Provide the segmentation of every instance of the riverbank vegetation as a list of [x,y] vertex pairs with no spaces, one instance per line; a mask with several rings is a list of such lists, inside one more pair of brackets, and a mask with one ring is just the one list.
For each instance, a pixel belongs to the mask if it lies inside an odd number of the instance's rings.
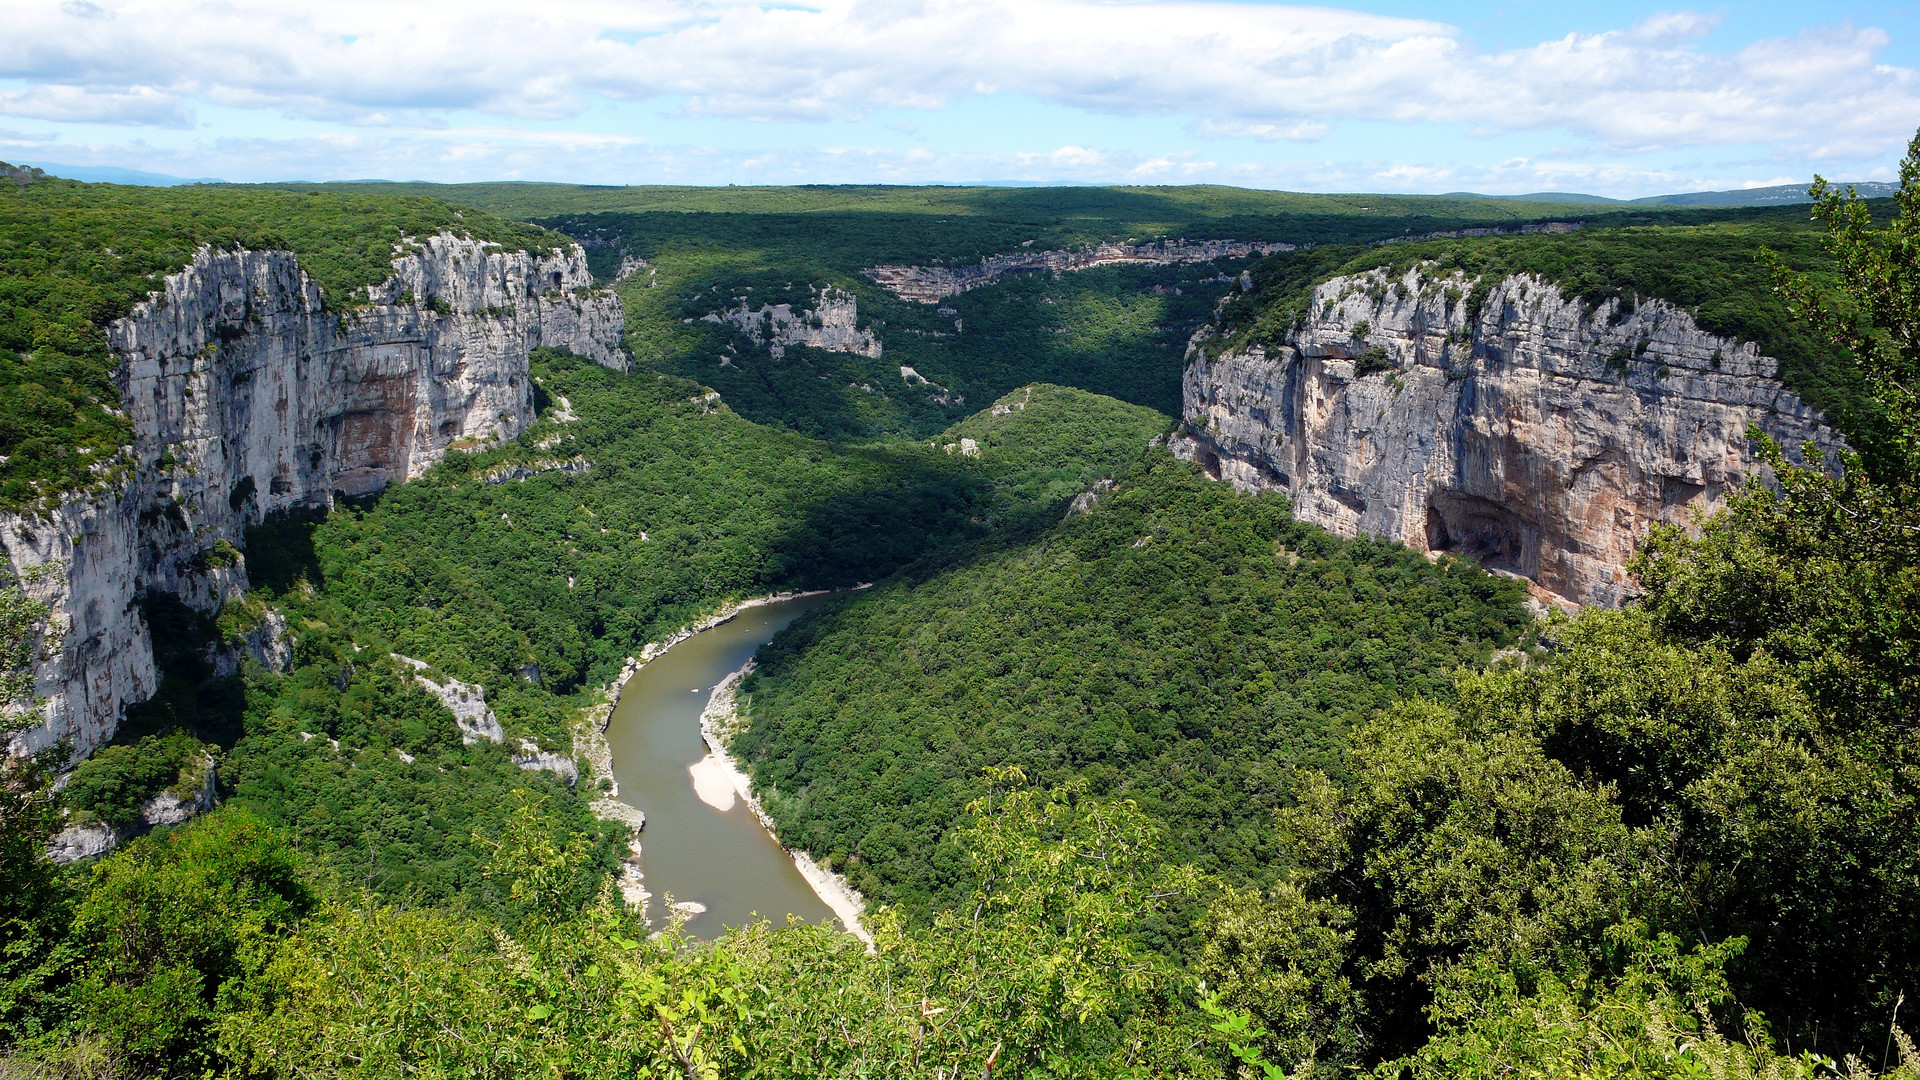
[[[0,772],[0,1074],[76,1077],[713,1077],[921,1076],[1920,1077],[1896,1010],[1920,980],[1920,870],[1914,704],[1920,697],[1920,421],[1911,282],[1920,278],[1920,142],[1890,234],[1840,202],[1822,206],[1844,275],[1789,280],[1785,302],[1858,359],[1887,436],[1837,478],[1772,461],[1779,487],[1751,486],[1696,531],[1657,530],[1634,567],[1646,599],[1630,609],[1529,624],[1513,582],[1293,523],[1283,500],[1210,483],[1157,445],[1171,419],[1142,406],[1048,384],[1006,395],[958,423],[873,443],[824,442],[743,418],[702,385],[653,368],[618,374],[561,354],[536,357],[541,419],[513,445],[450,458],[417,483],[254,531],[245,554],[255,593],[215,618],[149,600],[165,682],[76,795],[115,818],[196,749],[215,758],[223,806],[87,864],[56,869],[43,854],[60,809],[30,762]],[[874,580],[878,587],[799,621],[765,653],[739,749],[788,841],[814,849],[873,890],[874,953],[826,927],[748,926],[705,944],[637,920],[610,885],[623,831],[591,820],[581,790],[510,760],[521,739],[565,750],[566,722],[635,647],[740,594]],[[396,653],[483,688],[508,741],[469,743]],[[253,646],[270,607],[288,622],[291,663],[269,671]]]
[[947,833],[964,806],[984,790],[986,767],[1012,764],[1049,787],[1083,777],[1098,794],[1130,799],[1167,826],[1173,854],[1239,882],[1270,882],[1286,870],[1287,852],[1270,827],[1274,812],[1293,801],[1292,775],[1302,767],[1339,770],[1347,731],[1395,699],[1451,695],[1452,673],[1522,639],[1531,627],[1520,584],[1449,559],[1436,564],[1397,545],[1339,538],[1293,519],[1284,497],[1243,495],[1158,449],[1143,456],[1089,507],[1027,544],[927,580],[904,578],[795,625],[762,651],[760,669],[743,684],[751,722],[734,742],[786,839],[847,874],[863,893],[921,915],[958,903],[965,856]]

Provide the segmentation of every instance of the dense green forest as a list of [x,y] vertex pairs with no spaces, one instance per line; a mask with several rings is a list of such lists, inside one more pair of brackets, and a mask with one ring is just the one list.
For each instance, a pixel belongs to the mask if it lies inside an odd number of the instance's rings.
[[[652,273],[621,282],[640,366],[617,374],[560,353],[533,361],[541,419],[510,446],[451,456],[422,479],[324,513],[269,521],[247,537],[253,591],[214,616],[146,601],[165,681],[53,793],[42,762],[0,772],[0,1077],[1920,1076],[1896,1018],[1920,980],[1920,140],[1887,231],[1862,206],[1824,202],[1822,232],[1752,215],[1567,236],[1342,248],[1374,224],[1258,265],[1252,300],[1223,313],[1244,334],[1342,267],[1452,257],[1471,274],[1535,267],[1587,295],[1665,294],[1723,323],[1835,342],[1877,418],[1842,476],[1772,462],[1778,484],[1743,491],[1693,533],[1657,530],[1635,565],[1645,599],[1544,624],[1526,618],[1517,583],[1294,523],[1279,497],[1210,483],[1158,446],[1180,325],[1206,317],[1216,267],[1020,278],[962,297],[960,320],[1005,337],[969,352],[915,328],[797,225],[755,246],[743,207],[827,213],[874,201],[938,221],[1121,206],[1235,219],[1285,202],[1255,192],[562,191],[573,205],[499,204],[541,219],[615,209]],[[715,942],[648,925],[618,900],[610,875],[625,831],[593,820],[579,791],[473,743],[393,652],[483,687],[513,744],[563,748],[579,711],[629,654],[727,600],[782,587],[878,583],[790,627],[747,687],[750,725],[735,738],[785,839],[824,856],[870,891],[874,951],[825,926],[738,927]],[[887,366],[806,352],[760,396],[700,372],[738,339],[697,320],[738,297],[838,283],[882,313]],[[76,816],[111,821],[213,761],[223,805],[57,868],[44,855],[49,834]],[[860,405],[799,393],[803,382],[871,380],[910,361],[960,404]],[[273,610],[287,618],[295,659],[286,673],[213,667]],[[670,198],[739,216],[701,236],[650,218]],[[1820,274],[1774,280],[1748,259],[1767,245]],[[0,590],[10,636],[35,617],[17,588]],[[538,186],[488,188],[487,198],[552,199]],[[1312,212],[1355,218],[1364,203],[1327,199]]]
[[1012,764],[1046,787],[1083,777],[1095,793],[1130,799],[1167,826],[1172,854],[1239,881],[1271,881],[1287,870],[1288,856],[1270,827],[1274,811],[1292,802],[1292,774],[1301,767],[1338,770],[1346,733],[1386,704],[1408,696],[1450,697],[1453,670],[1483,664],[1493,648],[1513,644],[1530,626],[1520,584],[1448,559],[1436,565],[1396,544],[1341,540],[1293,520],[1283,497],[1245,497],[1159,449],[1146,455],[1091,507],[1032,542],[927,581],[905,578],[793,627],[762,652],[760,669],[747,680],[751,722],[732,744],[763,790],[783,836],[843,869],[864,893],[919,913],[963,900],[966,856],[946,831],[984,787],[986,767]]
[[532,226],[418,197],[370,196],[339,192],[194,187],[152,188],[82,183],[52,178],[1,164],[15,181],[0,187],[0,506],[12,507],[92,483],[130,434],[111,373],[115,361],[103,328],[160,285],[162,277],[187,265],[198,248],[280,248],[295,251],[331,306],[353,307],[355,291],[390,277],[394,247],[404,238],[449,231],[518,248],[551,246],[558,238]]

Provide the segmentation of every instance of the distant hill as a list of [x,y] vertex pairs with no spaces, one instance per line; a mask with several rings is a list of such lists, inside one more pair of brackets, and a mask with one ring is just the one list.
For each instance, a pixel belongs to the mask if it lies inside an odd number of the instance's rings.
[[[1441,197],[1495,201],[1551,203],[1565,205],[1738,207],[1782,205],[1808,203],[1807,184],[1791,184],[1767,187],[1683,193],[1653,196],[1632,200],[1618,200],[1589,194],[1562,192],[1546,192],[1517,195],[1490,195],[1468,192],[1453,192]],[[1899,190],[1896,183],[1856,182],[1854,186],[1862,196],[1873,198],[1891,197]]]
[[1534,202],[1567,205],[1606,204],[1622,204],[1620,200],[1588,194],[1565,192],[1544,192],[1514,195],[1488,195],[1470,192],[1451,192],[1441,197],[1509,202]]
[[[1806,203],[1811,201],[1807,194],[1807,185],[1791,184],[1770,187],[1708,192],[1701,192],[1656,196],[1633,200],[1634,204],[1647,205],[1720,206],[1756,206]],[[1899,191],[1896,183],[1858,182],[1853,185],[1862,196],[1875,198],[1890,197]]]
[[112,166],[82,166],[58,164],[47,162],[23,162],[56,177],[85,182],[143,186],[176,186],[200,183],[225,183],[216,178],[189,178]]

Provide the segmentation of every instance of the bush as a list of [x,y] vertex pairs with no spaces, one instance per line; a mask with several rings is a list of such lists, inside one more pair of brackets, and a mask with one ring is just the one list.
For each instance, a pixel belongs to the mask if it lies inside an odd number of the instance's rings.
[[68,807],[91,814],[113,825],[138,819],[143,804],[171,786],[188,783],[204,753],[202,744],[184,733],[176,732],[160,736],[150,736],[132,744],[106,746],[78,766],[61,796]]

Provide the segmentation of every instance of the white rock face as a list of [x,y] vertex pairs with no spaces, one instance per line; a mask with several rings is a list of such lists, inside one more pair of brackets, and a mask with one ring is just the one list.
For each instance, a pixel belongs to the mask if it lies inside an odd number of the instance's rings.
[[704,316],[703,321],[732,324],[743,331],[755,345],[767,347],[774,359],[783,358],[785,347],[797,345],[878,358],[883,347],[870,331],[858,329],[858,302],[854,295],[833,287],[828,287],[816,293],[815,306],[796,313],[790,304],[764,305],[752,310],[743,299],[737,308]]
[[[991,283],[1009,273],[1032,272],[1062,273],[1120,264],[1164,265],[1205,262],[1295,250],[1295,244],[1278,242],[1204,241],[1169,240],[1146,243],[1105,243],[1077,250],[1048,250],[982,258],[978,264],[951,267],[933,266],[881,265],[863,271],[864,276],[906,300],[930,305]],[[939,315],[955,314],[954,310],[942,308]]]
[[1535,277],[1509,277],[1492,290],[1476,319],[1468,317],[1465,280],[1426,278],[1416,270],[1393,282],[1383,272],[1329,281],[1317,289],[1308,323],[1273,353],[1259,347],[1207,359],[1205,329],[1191,346],[1184,381],[1183,429],[1174,450],[1245,489],[1278,488],[1291,494],[1296,516],[1347,536],[1365,532],[1423,552],[1456,551],[1534,582],[1538,592],[1584,604],[1618,605],[1631,590],[1623,567],[1653,522],[1685,521],[1689,512],[1717,507],[1725,493],[1761,468],[1745,432],[1754,423],[1798,457],[1800,444],[1811,440],[1824,458],[1845,446],[1817,412],[1776,381],[1776,364],[1751,345],[1703,332],[1688,313],[1663,302],[1645,302],[1627,312],[1615,301],[1590,311]]
[[453,715],[465,746],[484,741],[498,744],[504,742],[505,733],[495,714],[487,704],[482,687],[448,677],[444,683],[432,680],[422,673],[430,666],[423,661],[392,653],[392,658],[413,667],[415,682],[437,698]]
[[326,312],[317,287],[287,251],[202,252],[158,292],[108,329],[118,354],[122,403],[133,423],[132,474],[105,495],[74,496],[47,516],[0,515],[0,542],[25,591],[51,606],[50,625],[65,632],[64,648],[37,670],[44,722],[11,738],[8,753],[30,755],[68,739],[77,757],[110,738],[126,705],[150,697],[156,684],[151,642],[136,603],[145,592],[171,593],[207,612],[246,589],[245,565],[236,552],[246,529],[277,509],[330,504],[336,493],[359,496],[419,475],[449,451],[515,437],[533,417],[527,354],[539,346],[561,347],[621,369],[622,310],[611,293],[594,292],[581,248],[543,257],[444,235],[422,240],[394,259],[394,278],[369,289],[370,307]]

